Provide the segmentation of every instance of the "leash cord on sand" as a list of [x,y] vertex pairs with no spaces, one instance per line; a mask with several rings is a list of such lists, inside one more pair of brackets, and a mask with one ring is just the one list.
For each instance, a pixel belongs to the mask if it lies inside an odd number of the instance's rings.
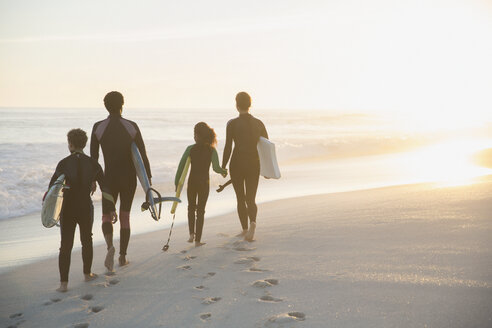
[[167,251],[169,248],[169,244],[171,236],[176,214],[174,214],[173,217],[172,224],[170,229],[168,238],[167,243],[163,246],[162,250],[165,251]]

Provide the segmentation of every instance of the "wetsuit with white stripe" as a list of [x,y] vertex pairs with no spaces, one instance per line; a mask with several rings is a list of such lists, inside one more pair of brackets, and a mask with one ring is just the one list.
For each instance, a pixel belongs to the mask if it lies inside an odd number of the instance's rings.
[[[150,167],[141,133],[138,126],[135,122],[125,119],[118,114],[110,114],[107,119],[95,123],[92,130],[90,148],[91,157],[98,160],[99,156],[99,147],[101,147],[104,158],[106,180],[115,200],[120,196],[120,254],[125,256],[130,235],[130,212],[136,188],[136,173],[131,154],[131,145],[134,141],[140,152],[149,180],[151,177],[151,172]],[[110,216],[103,216],[103,232],[105,235],[113,233],[113,229]]]

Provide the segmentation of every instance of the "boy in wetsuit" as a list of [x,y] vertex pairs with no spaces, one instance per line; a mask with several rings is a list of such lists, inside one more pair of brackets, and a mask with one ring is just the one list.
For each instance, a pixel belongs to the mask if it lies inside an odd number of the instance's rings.
[[82,129],[73,129],[67,133],[68,147],[71,154],[59,162],[49,184],[50,188],[60,175],[64,174],[68,188],[64,190],[64,194],[60,221],[61,233],[61,243],[59,255],[60,286],[56,291],[63,292],[67,291],[70,262],[76,226],[78,223],[82,248],[83,270],[85,281],[90,281],[98,277],[91,270],[93,255],[92,235],[93,215],[93,207],[90,195],[94,190],[94,181],[98,182],[103,195],[102,204],[103,215],[110,217],[112,221],[117,219],[113,198],[106,188],[102,168],[97,162],[83,153],[87,140],[87,134]]
[[[243,237],[248,241],[253,241],[256,226],[257,206],[255,200],[259,179],[260,169],[259,156],[257,150],[257,146],[260,136],[268,139],[268,134],[262,121],[252,116],[249,112],[251,104],[251,97],[245,92],[241,92],[236,95],[236,107],[239,113],[238,117],[230,120],[227,124],[226,133],[226,141],[223,156],[222,168],[225,168],[232,154],[230,166],[230,174],[237,200],[237,210],[243,231],[238,235]],[[232,152],[232,144],[234,140],[234,149]],[[248,229],[248,217],[250,225]]]
[[187,147],[180,161],[175,178],[175,186],[177,187],[185,165],[187,158],[190,157],[191,169],[188,181],[187,189],[188,207],[188,219],[190,239],[187,241],[191,243],[194,241],[196,247],[204,245],[201,241],[204,219],[205,209],[209,194],[209,171],[211,163],[215,172],[221,174],[224,178],[227,174],[227,170],[220,167],[217,152],[215,146],[217,142],[215,131],[204,122],[198,122],[194,128],[194,138],[196,143]]
[[[151,179],[150,167],[141,133],[138,126],[135,122],[125,119],[121,116],[124,99],[121,93],[112,90],[104,98],[104,104],[109,113],[107,118],[94,124],[91,136],[90,154],[93,159],[98,160],[99,156],[99,146],[101,146],[104,158],[106,179],[115,201],[120,197],[120,248],[119,265],[123,266],[129,263],[126,258],[130,235],[130,212],[136,188],[136,173],[131,154],[131,145],[134,141],[141,154],[149,180]],[[113,245],[113,227],[111,217],[103,215],[102,229],[107,245],[108,252],[104,264],[109,271],[113,271],[115,249]]]

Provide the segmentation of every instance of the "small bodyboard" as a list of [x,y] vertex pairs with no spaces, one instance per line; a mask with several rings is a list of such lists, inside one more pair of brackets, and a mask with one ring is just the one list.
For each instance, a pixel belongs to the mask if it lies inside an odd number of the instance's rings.
[[[183,188],[186,177],[187,176],[191,161],[191,158],[188,156],[178,183],[178,184],[175,197],[179,199],[181,192]],[[171,210],[171,214],[174,214],[176,210],[178,204],[179,203],[175,201],[172,206]]]
[[160,210],[157,209],[157,205],[154,201],[154,194],[155,190],[151,188],[149,179],[146,172],[145,166],[142,159],[141,155],[136,144],[133,142],[131,145],[131,150],[132,158],[138,179],[146,196],[146,200],[149,204],[148,208],[151,214],[152,218],[157,222],[160,218]]
[[42,204],[41,218],[43,226],[47,228],[50,228],[56,225],[60,219],[63,201],[63,189],[65,186],[65,175],[61,174],[49,189]]
[[263,137],[260,137],[257,146],[258,153],[260,161],[260,174],[266,178],[279,179],[281,176],[277,160],[275,148],[275,144],[269,140]]

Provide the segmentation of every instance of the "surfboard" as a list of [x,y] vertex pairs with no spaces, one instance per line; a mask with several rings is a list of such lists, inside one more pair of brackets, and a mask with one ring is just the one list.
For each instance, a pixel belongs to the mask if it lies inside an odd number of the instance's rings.
[[[178,198],[180,197],[184,184],[186,177],[187,176],[191,161],[191,158],[188,156],[184,167],[177,186],[176,193],[175,197]],[[171,210],[171,214],[174,214],[176,210],[178,204],[179,203],[175,201],[172,206]]]
[[281,176],[277,160],[275,148],[275,144],[269,140],[263,137],[260,137],[257,146],[258,153],[260,161],[260,175],[261,175],[267,178],[279,179]]
[[60,219],[63,201],[63,191],[62,191],[65,186],[65,175],[62,173],[49,189],[42,204],[41,218],[43,226],[47,228],[50,228],[56,225]]
[[151,214],[152,218],[157,222],[160,218],[160,205],[158,210],[156,202],[154,200],[154,193],[159,197],[161,196],[150,186],[150,182],[146,172],[145,166],[140,153],[136,144],[133,142],[131,145],[131,150],[132,158],[138,179],[143,190],[146,196],[146,200],[149,204],[148,208]]

